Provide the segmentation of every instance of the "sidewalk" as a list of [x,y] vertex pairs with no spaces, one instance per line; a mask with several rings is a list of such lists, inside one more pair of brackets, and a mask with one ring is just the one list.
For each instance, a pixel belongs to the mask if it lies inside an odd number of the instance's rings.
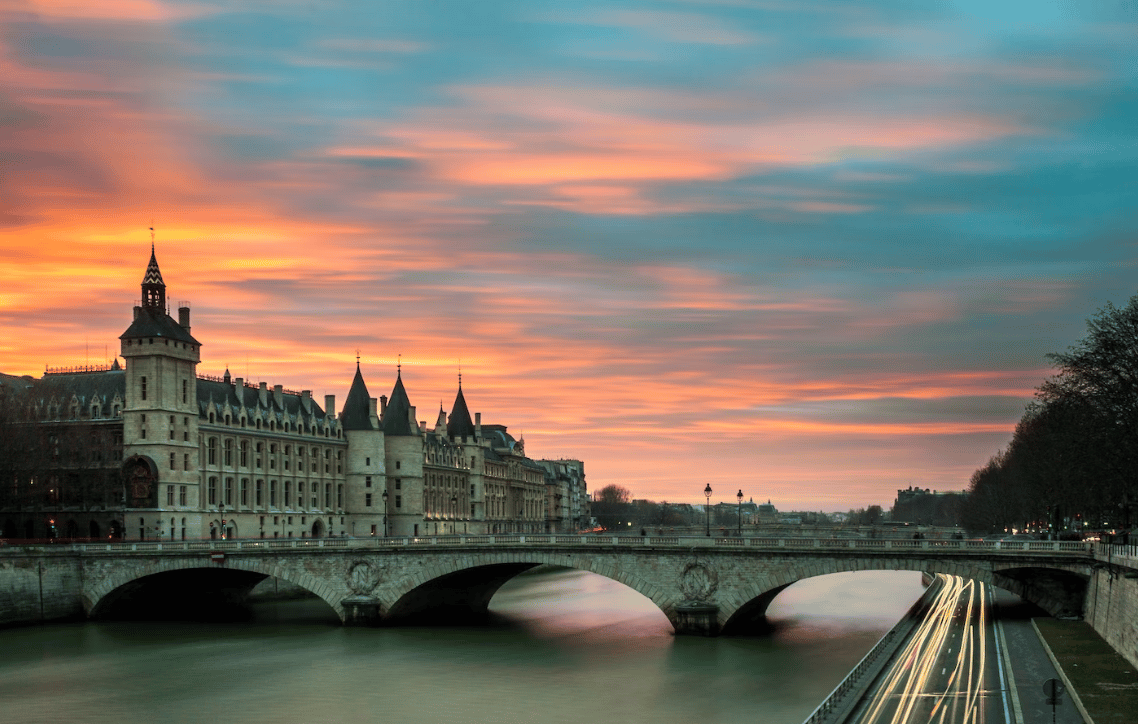
[[1090,723],[1097,724],[1135,724],[1138,720],[1138,672],[1084,621],[1063,621],[1050,618],[1033,618],[1032,624],[1059,668],[1068,690],[1064,697],[1070,695]]

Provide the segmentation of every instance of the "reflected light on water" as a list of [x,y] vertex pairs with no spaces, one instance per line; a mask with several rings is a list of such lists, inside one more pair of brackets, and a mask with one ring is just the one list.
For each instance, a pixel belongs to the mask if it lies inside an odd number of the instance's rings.
[[324,603],[312,600],[257,605],[253,620],[240,623],[85,622],[5,631],[5,656],[0,661],[0,720],[34,724],[38,722],[79,721],[92,724],[161,721],[175,724],[208,721],[374,723],[396,724],[494,722],[570,724],[599,719],[631,724],[735,723],[799,724],[921,592],[918,574],[873,572],[831,576],[800,582],[778,595],[769,612],[775,627],[770,635],[745,638],[675,637],[665,616],[646,598],[619,583],[586,572],[562,570],[520,576],[503,587],[490,604],[495,620],[486,627],[352,628],[337,627]]

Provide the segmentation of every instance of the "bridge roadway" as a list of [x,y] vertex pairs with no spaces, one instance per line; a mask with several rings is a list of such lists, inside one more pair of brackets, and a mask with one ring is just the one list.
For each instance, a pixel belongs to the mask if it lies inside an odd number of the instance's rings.
[[490,599],[505,580],[544,563],[586,570],[617,580],[651,599],[669,619],[678,634],[714,635],[747,632],[764,624],[767,606],[779,592],[800,579],[833,573],[863,570],[908,570],[956,575],[1005,588],[1055,615],[1081,613],[1095,557],[1093,545],[1081,542],[847,539],[577,535],[487,535],[396,538],[251,539],[121,543],[102,543],[0,548],[0,559],[24,556],[23,566],[39,565],[41,591],[45,567],[74,567],[59,579],[76,588],[83,613],[93,618],[112,614],[123,605],[159,607],[178,601],[198,606],[240,597],[268,575],[302,586],[321,598],[349,625],[467,622],[485,616]]

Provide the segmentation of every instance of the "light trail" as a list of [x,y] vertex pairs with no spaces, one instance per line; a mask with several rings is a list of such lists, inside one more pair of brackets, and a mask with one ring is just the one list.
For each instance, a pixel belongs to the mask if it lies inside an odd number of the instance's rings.
[[[897,656],[865,707],[857,724],[986,724],[988,716],[1010,724],[999,661],[989,668],[989,656],[1002,657],[1003,653],[997,644],[990,651],[987,640],[995,634],[989,623],[990,588],[981,582],[938,574],[943,584],[924,617],[903,649]],[[988,684],[994,670],[1001,673],[996,690]],[[960,644],[954,648],[953,643],[957,638]]]

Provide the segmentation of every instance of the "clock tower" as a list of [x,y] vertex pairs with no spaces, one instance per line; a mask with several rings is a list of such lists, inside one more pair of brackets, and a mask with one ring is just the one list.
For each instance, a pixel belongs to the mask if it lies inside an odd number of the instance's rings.
[[124,459],[123,466],[125,506],[124,538],[143,540],[180,538],[190,516],[190,530],[200,529],[200,514],[193,513],[199,506],[197,377],[195,368],[200,361],[200,344],[190,333],[190,310],[187,303],[180,304],[177,322],[168,313],[165,285],[153,249],[141,286],[141,304],[134,307],[133,323],[120,337],[122,357],[126,360],[126,383],[123,422]]

